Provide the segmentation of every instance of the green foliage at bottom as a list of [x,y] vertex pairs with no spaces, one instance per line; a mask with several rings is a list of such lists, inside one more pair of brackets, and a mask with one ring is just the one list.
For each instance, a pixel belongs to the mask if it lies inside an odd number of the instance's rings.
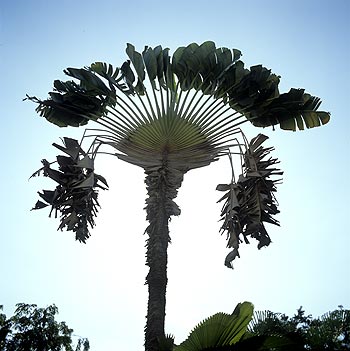
[[253,305],[248,302],[239,303],[232,314],[218,313],[199,323],[192,331],[186,340],[179,345],[175,345],[173,336],[168,336],[160,341],[160,351],[167,351],[284,351],[345,351],[350,350],[350,310],[345,310],[341,307],[337,310],[325,314],[319,318],[314,319],[310,316],[305,316],[305,312],[300,308],[295,315],[291,318],[283,314],[266,311],[257,311],[253,313]]

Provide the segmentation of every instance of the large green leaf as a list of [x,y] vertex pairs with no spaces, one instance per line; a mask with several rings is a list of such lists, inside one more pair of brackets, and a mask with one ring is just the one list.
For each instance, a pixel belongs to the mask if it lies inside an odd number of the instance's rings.
[[137,76],[142,82],[145,78],[145,74],[144,65],[142,57],[142,55],[136,51],[134,46],[133,45],[128,43],[127,45],[126,52],[130,59],[130,60],[134,67],[137,74]]
[[157,73],[161,71],[162,69],[162,64],[161,66],[159,70],[158,71],[157,62],[157,57],[154,50],[150,47],[146,47],[142,53],[142,55],[146,69],[148,77],[149,78],[151,82],[155,80],[157,76]]
[[257,106],[251,109],[247,116],[254,126],[263,127],[278,124],[280,125],[282,129],[291,130],[295,131],[297,128],[303,131],[304,127],[309,128],[317,127],[328,123],[330,119],[330,114],[326,112],[317,110],[320,105],[320,99],[304,92],[304,89],[291,89],[288,93],[282,94],[263,107]]
[[80,77],[81,81],[79,85],[72,81],[64,82],[55,80],[54,85],[55,91],[49,93],[50,99],[42,100],[27,95],[27,99],[32,101],[38,104],[36,111],[50,122],[55,124],[61,127],[72,126],[76,127],[87,124],[89,120],[96,120],[105,114],[107,105],[115,101],[114,93],[108,89],[104,83],[97,77],[91,78],[95,75],[86,70],[67,69],[66,73],[74,77]]
[[90,71],[86,69],[67,68],[64,72],[67,75],[79,80],[81,88],[82,88],[89,92],[96,91],[97,94],[108,95],[110,91],[100,78],[94,74]]
[[184,342],[174,348],[174,351],[200,351],[216,347],[233,345],[239,341],[244,334],[253,314],[253,305],[248,302],[244,302],[237,305],[232,315],[230,315],[223,313],[218,313],[206,319],[197,325]]

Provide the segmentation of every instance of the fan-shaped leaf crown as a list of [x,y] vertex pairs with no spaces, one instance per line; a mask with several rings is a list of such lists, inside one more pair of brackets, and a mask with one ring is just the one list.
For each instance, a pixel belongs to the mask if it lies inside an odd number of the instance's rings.
[[33,97],[27,97],[39,104],[37,111],[49,121],[60,126],[77,126],[86,124],[88,120],[97,120],[110,112],[109,107],[120,109],[116,101],[125,97],[147,95],[148,90],[146,80],[150,82],[152,89],[157,89],[163,98],[161,103],[155,102],[146,108],[146,117],[159,118],[178,106],[178,94],[191,90],[220,100],[242,115],[256,127],[265,127],[279,124],[282,129],[292,130],[316,127],[327,123],[331,117],[329,113],[317,110],[320,104],[320,99],[304,92],[304,89],[292,89],[286,93],[280,94],[278,89],[279,77],[263,66],[259,65],[246,69],[240,58],[242,53],[236,49],[230,50],[224,47],[216,48],[215,42],[207,41],[200,45],[196,43],[176,49],[172,57],[168,54],[170,49],[157,46],[153,48],[146,46],[142,53],[137,52],[132,44],[127,44],[126,52],[129,59],[122,64],[120,68],[115,69],[110,65],[98,62],[82,69],[68,68],[65,73],[80,82],[67,82],[55,81],[54,89],[48,100],[40,100]]

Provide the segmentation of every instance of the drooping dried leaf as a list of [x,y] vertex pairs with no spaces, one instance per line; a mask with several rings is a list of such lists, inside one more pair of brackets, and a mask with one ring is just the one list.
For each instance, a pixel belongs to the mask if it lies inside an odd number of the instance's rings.
[[217,190],[226,192],[218,202],[225,201],[221,212],[221,219],[223,222],[220,231],[227,234],[227,246],[234,249],[228,255],[225,260],[225,265],[232,268],[232,260],[239,256],[238,249],[241,242],[249,243],[248,237],[255,238],[258,242],[258,249],[270,245],[271,241],[263,222],[279,225],[279,223],[273,216],[279,213],[276,200],[274,194],[276,191],[276,184],[279,180],[271,180],[270,176],[278,176],[284,173],[274,166],[278,163],[278,160],[273,158],[265,159],[274,148],[266,148],[261,145],[269,138],[260,134],[250,142],[244,155],[243,174],[239,176],[237,183],[223,184],[218,185]]
[[38,200],[35,205],[31,210],[35,210],[44,208],[48,206],[49,206],[49,205],[39,200]]
[[35,176],[41,174],[52,179],[58,183],[57,187],[53,190],[43,190],[39,195],[45,202],[39,200],[36,204],[33,209],[40,209],[51,205],[51,209],[50,216],[53,211],[56,217],[60,212],[60,224],[58,228],[60,231],[64,229],[75,232],[76,240],[85,243],[87,238],[90,237],[89,228],[95,225],[94,219],[100,206],[98,202],[98,192],[97,188],[104,189],[108,189],[107,181],[101,176],[94,173],[94,162],[82,149],[76,140],[69,138],[63,138],[64,146],[53,144],[56,148],[62,151],[68,156],[57,155],[58,170],[51,168],[54,163],[50,163],[46,160],[42,160],[43,167],[31,176]]

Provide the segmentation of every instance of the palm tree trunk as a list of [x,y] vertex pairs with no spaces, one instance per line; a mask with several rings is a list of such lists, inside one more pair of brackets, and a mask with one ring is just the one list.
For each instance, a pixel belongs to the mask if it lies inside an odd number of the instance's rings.
[[166,291],[167,281],[167,250],[170,240],[168,224],[171,216],[180,214],[180,210],[173,200],[177,194],[177,190],[181,185],[185,173],[169,168],[164,157],[163,166],[145,170],[146,176],[145,182],[147,187],[148,195],[146,202],[147,220],[149,221],[149,225],[146,230],[148,237],[146,245],[147,249],[146,259],[146,263],[149,267],[149,272],[146,278],[146,283],[148,286],[148,307],[146,319],[145,336],[145,351],[159,351],[158,338],[165,336],[164,328],[165,320]]

